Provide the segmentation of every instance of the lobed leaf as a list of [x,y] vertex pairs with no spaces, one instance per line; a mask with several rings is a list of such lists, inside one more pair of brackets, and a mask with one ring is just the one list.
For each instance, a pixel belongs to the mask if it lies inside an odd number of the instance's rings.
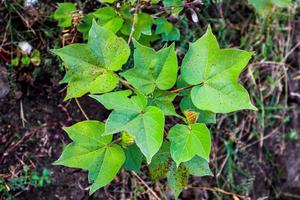
[[242,85],[238,83],[238,79],[239,75],[252,57],[253,53],[234,49],[225,49],[221,50],[219,47],[216,39],[212,32],[210,26],[205,35],[192,44],[191,44],[189,49],[183,60],[181,71],[184,81],[190,85],[194,85],[191,91],[191,98],[193,103],[198,109],[210,111],[216,113],[226,113],[244,109],[248,109],[257,110],[252,104],[248,93]]
[[149,105],[155,106],[159,108],[163,111],[166,116],[178,116],[178,115],[175,110],[175,108],[172,102],[174,102],[173,101],[177,95],[177,94],[167,91],[155,90],[148,100],[149,101]]
[[145,94],[149,94],[154,92],[155,88],[162,90],[167,90],[173,87],[176,82],[177,76],[178,64],[176,55],[174,47],[174,44],[164,48],[157,52],[149,47],[144,46],[140,44],[136,41],[134,41],[135,50],[134,53],[134,61],[135,65],[134,68],[130,69],[120,74],[132,85],[136,88],[141,91]]
[[183,162],[191,160],[194,156],[198,155],[200,157],[206,159],[204,160],[209,160],[210,149],[211,145],[211,140],[210,133],[208,129],[205,124],[192,124],[188,126],[186,125],[177,124],[171,128],[169,132],[168,137],[171,142],[170,152],[173,159],[178,166]]
[[127,44],[122,38],[118,38],[114,33],[100,26],[94,21],[89,33],[89,37],[88,44],[72,44],[60,49],[51,50],[52,52],[59,56],[67,66],[68,70],[62,82],[68,84],[67,96],[66,96],[65,100],[76,97],[79,97],[87,93],[97,94],[109,92],[117,86],[119,79],[117,75],[113,72],[121,69],[122,65],[125,64],[129,56],[130,52],[129,46]]
[[64,27],[62,28],[69,27],[72,25],[72,13],[76,11],[76,8],[74,4],[72,3],[58,3],[58,7],[54,13],[53,17],[54,17],[55,20],[57,20],[59,28],[60,27]]
[[125,131],[132,135],[135,139],[137,145],[145,156],[149,164],[153,156],[157,153],[161,146],[163,140],[164,122],[164,113],[159,108],[152,106],[147,106],[147,98],[142,94],[136,91],[137,95],[128,97],[131,93],[130,91],[120,91],[96,96],[96,95],[91,96],[104,105],[107,109],[113,109],[106,122],[105,129],[105,135],[114,134],[123,131]]
[[58,160],[54,164],[62,165],[70,167],[81,168],[89,171],[89,180],[93,183],[90,190],[90,194],[112,181],[125,161],[125,154],[123,150],[120,146],[115,144],[111,145],[112,136],[104,136],[104,124],[100,122],[93,120],[86,120],[73,125],[73,126],[65,128],[66,131],[73,142],[66,147]]

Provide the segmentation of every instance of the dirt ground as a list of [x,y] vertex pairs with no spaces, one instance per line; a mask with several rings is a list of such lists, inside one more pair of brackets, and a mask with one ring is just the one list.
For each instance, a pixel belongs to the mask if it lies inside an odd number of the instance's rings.
[[[8,67],[8,61],[0,57],[0,175],[2,184],[6,187],[11,179],[24,176],[23,166],[28,166],[30,171],[37,171],[39,175],[45,167],[50,173],[50,182],[41,187],[25,184],[23,189],[5,190],[0,191],[0,199],[7,199],[7,194],[3,191],[7,191],[16,199],[51,199],[67,200],[98,199],[149,199],[151,195],[135,176],[128,172],[122,171],[116,179],[108,186],[98,191],[92,196],[88,196],[87,172],[81,170],[52,165],[61,153],[64,145],[70,142],[62,128],[68,126],[85,119],[75,101],[63,101],[65,94],[65,85],[60,85],[59,80],[63,77],[64,71],[58,67],[59,61],[49,53],[49,49],[53,48],[52,39],[60,37],[61,31],[55,31],[51,39],[42,29],[57,26],[52,20],[48,21],[47,17],[55,7],[55,3],[43,0],[41,5],[33,10],[17,14],[11,17],[16,30],[26,30],[26,32],[15,33],[13,43],[6,34],[9,14],[5,11],[5,7],[0,2],[0,43],[4,41],[2,47],[12,52],[18,40],[29,39],[35,47],[42,51],[42,56],[53,61],[50,65],[42,64],[40,74],[35,78],[32,73],[33,69],[22,69],[16,70]],[[261,76],[256,78],[258,86],[254,87],[246,73],[241,77],[253,96],[263,90],[268,90],[270,86],[264,83],[267,75],[274,78],[278,75],[273,72],[285,74],[279,81],[281,86],[273,90],[278,98],[278,107],[283,105],[287,109],[281,109],[276,107],[262,115],[247,111],[240,112],[235,115],[219,115],[217,124],[213,126],[214,134],[211,166],[214,173],[214,177],[190,178],[188,188],[181,194],[180,199],[300,199],[300,82],[297,78],[300,70],[300,10],[291,23],[294,31],[290,42],[292,47],[299,46],[292,50],[285,62],[287,67],[281,72],[282,66],[272,63],[265,63],[258,67],[252,66],[254,71],[259,72]],[[110,113],[93,100],[87,97],[79,98],[80,103],[90,119],[105,120]],[[157,183],[153,183],[149,180],[146,167],[140,175],[154,191],[165,194],[166,198],[171,198],[171,194],[164,181]],[[263,117],[267,124],[262,131],[263,137],[256,137],[250,134],[261,127],[259,123]],[[270,98],[262,99],[262,103],[269,104]],[[232,154],[228,154],[228,147],[232,148]],[[31,25],[25,24],[23,17]],[[234,163],[235,167],[230,168]]]

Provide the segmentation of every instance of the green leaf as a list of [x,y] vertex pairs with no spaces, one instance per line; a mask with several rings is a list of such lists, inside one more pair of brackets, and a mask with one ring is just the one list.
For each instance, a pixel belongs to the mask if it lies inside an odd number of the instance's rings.
[[169,187],[174,194],[175,198],[176,199],[177,199],[182,190],[186,187],[188,183],[188,179],[189,175],[188,170],[182,165],[181,165],[177,168],[174,162],[172,166],[171,164],[170,172],[169,170],[167,177],[167,182]]
[[125,149],[126,160],[124,164],[124,168],[131,171],[136,171],[137,173],[140,169],[143,159],[143,155],[138,147],[134,144]]
[[156,25],[156,29],[155,33],[158,34],[162,34],[163,41],[176,41],[180,39],[180,33],[179,29],[175,28],[173,24],[169,22],[163,17],[160,17],[156,19],[154,23]]
[[85,120],[87,121],[82,121],[75,124],[69,127],[64,128],[64,129],[68,134],[68,135],[73,142],[80,143],[80,145],[89,146],[104,146],[110,143],[113,137],[109,136],[103,136],[104,130],[104,123],[93,120]]
[[103,3],[113,3],[117,0],[97,0]]
[[112,181],[125,161],[125,155],[122,148],[116,144],[109,146],[112,140],[112,136],[104,136],[104,124],[100,122],[92,120],[88,120],[77,123],[70,127],[64,128],[73,142],[66,147],[58,160],[54,164],[62,165],[70,167],[81,168],[89,171],[89,178],[93,183],[90,190],[90,194],[94,192],[101,187],[105,186],[107,184]]
[[192,175],[201,177],[202,176],[211,176],[212,174],[212,173],[209,166],[208,162],[204,159],[198,156],[195,156],[189,161],[183,163],[183,164],[186,168],[188,170],[189,174],[193,174]]
[[291,0],[249,0],[249,3],[253,5],[258,12],[263,16],[265,16],[271,13],[273,6],[278,6],[276,7],[284,8],[290,6],[292,2]]
[[93,13],[89,13],[85,15],[84,16],[82,22],[77,26],[77,30],[83,34],[83,37],[86,41],[88,38],[88,34],[93,22],[94,17]]
[[184,5],[184,1],[182,0],[163,0],[163,3],[165,7],[173,7],[173,9],[171,9],[171,13],[175,13],[174,14],[178,13],[182,11]]
[[122,38],[118,37],[110,31],[100,26],[94,21],[93,24],[92,28],[90,29],[89,36],[88,45],[96,56],[100,65],[105,67],[107,69],[111,70],[116,71],[121,69],[122,65],[126,63],[129,57],[130,53],[130,49],[127,43]]
[[162,146],[158,152],[153,158],[150,164],[149,165],[149,170],[151,178],[153,181],[157,181],[162,179],[166,177],[169,170],[170,164],[170,142],[167,142],[167,141],[163,143]]
[[198,155],[200,157],[204,158],[205,160],[209,160],[210,149],[211,145],[211,140],[210,133],[208,129],[205,124],[192,124],[188,126],[186,125],[177,124],[170,129],[168,136],[171,142],[171,146],[170,149],[172,158],[176,163],[178,167],[181,162],[185,162],[191,160],[194,156]]
[[122,26],[124,21],[116,12],[112,7],[102,7],[94,12],[93,15],[97,18],[99,19],[99,24],[105,28],[112,31],[112,32],[116,33],[120,30]]
[[113,145],[105,148],[102,154],[95,158],[89,170],[89,180],[93,180],[93,184],[91,186],[89,194],[93,194],[96,190],[106,185],[112,181],[117,174],[120,169],[125,161],[125,155],[123,149],[118,145],[115,144]]
[[131,90],[123,90],[121,91],[113,92],[102,95],[89,95],[93,98],[100,102],[106,109],[113,110],[123,110],[125,111],[138,113],[140,112],[144,109],[147,104],[147,100],[145,96],[141,94],[138,93],[138,95],[131,98],[128,97],[133,94]]
[[68,83],[68,87],[66,99],[79,97],[87,93],[97,94],[109,92],[115,88],[119,82],[119,78],[113,71],[120,70],[123,64],[125,64],[129,56],[130,52],[129,46],[127,44],[122,38],[118,38],[114,33],[100,26],[94,21],[89,33],[89,37],[88,44],[72,44],[60,49],[53,50],[54,53],[59,56],[67,66],[68,69],[62,83]]
[[134,53],[134,61],[135,65],[134,68],[128,70],[128,71],[121,73],[122,76],[126,78],[126,80],[136,88],[141,91],[145,94],[151,93],[157,88],[161,90],[167,90],[173,87],[176,81],[177,77],[178,63],[174,47],[174,43],[168,47],[163,48],[157,52],[155,50],[145,46],[143,46],[136,41],[134,41],[135,50]]
[[155,106],[159,108],[163,111],[166,116],[176,116],[178,115],[175,110],[175,108],[172,102],[175,99],[176,95],[177,94],[167,91],[155,90],[148,100],[149,101],[149,105],[151,105]]
[[[151,29],[154,22],[153,18],[149,14],[145,13],[139,13],[136,18],[135,26],[133,34],[133,38],[137,40],[139,40],[142,35],[152,35],[152,33]],[[132,26],[134,19],[134,15],[132,15],[130,11],[131,7],[125,6],[123,9],[123,14],[122,16],[125,21],[125,22],[121,30],[121,31],[124,35],[129,36],[131,32]]]
[[207,110],[216,113],[226,113],[244,109],[250,109],[257,110],[252,104],[248,93],[244,87],[240,84],[238,82],[239,75],[252,57],[253,53],[234,49],[220,49],[216,39],[209,26],[207,33],[195,42],[191,44],[189,49],[183,60],[182,64],[181,73],[184,80],[186,82],[190,85],[194,85],[191,91],[191,96],[193,104],[200,110]]
[[149,164],[153,156],[157,153],[161,146],[163,140],[164,122],[164,114],[159,108],[152,106],[147,106],[147,98],[142,94],[137,92],[137,95],[130,98],[128,97],[131,93],[127,90],[124,91],[104,94],[102,95],[93,95],[92,97],[99,101],[101,103],[108,109],[113,109],[106,122],[105,129],[105,135],[117,133],[123,131],[130,133],[135,139],[137,145],[145,156]]
[[58,21],[58,26],[63,27],[70,27],[72,24],[72,13],[76,11],[76,8],[74,4],[72,3],[58,3],[58,7],[54,13],[54,16],[53,16],[56,21]]

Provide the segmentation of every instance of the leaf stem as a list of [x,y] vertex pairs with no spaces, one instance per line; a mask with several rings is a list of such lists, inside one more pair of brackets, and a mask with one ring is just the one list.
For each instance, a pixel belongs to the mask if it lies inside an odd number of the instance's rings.
[[204,84],[204,82],[202,82],[196,85],[190,85],[185,87],[172,90],[170,92],[174,93],[178,93],[182,91],[187,90],[195,86],[200,86]]
[[182,91],[187,90],[193,87],[194,87],[194,85],[190,85],[190,86],[185,87],[172,90],[170,92],[174,93],[178,93]]

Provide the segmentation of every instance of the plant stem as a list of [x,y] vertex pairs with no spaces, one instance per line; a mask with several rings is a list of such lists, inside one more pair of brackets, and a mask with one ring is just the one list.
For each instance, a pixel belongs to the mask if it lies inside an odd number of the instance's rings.
[[81,106],[81,105],[78,100],[79,99],[75,98],[76,103],[78,106],[80,110],[86,119],[86,120],[90,120],[89,119],[87,115]]
[[148,185],[138,174],[133,171],[132,172],[132,173],[144,186],[148,189],[155,199],[159,200],[160,198],[158,196]]
[[128,39],[128,43],[129,45],[131,41],[135,30],[135,26],[137,22],[138,18],[137,20],[138,11],[140,7],[140,6],[139,2],[138,2],[135,8],[135,10],[133,20],[130,34]]
[[185,90],[189,89],[193,87],[193,85],[185,87],[172,90],[170,92],[174,93],[178,93]]

